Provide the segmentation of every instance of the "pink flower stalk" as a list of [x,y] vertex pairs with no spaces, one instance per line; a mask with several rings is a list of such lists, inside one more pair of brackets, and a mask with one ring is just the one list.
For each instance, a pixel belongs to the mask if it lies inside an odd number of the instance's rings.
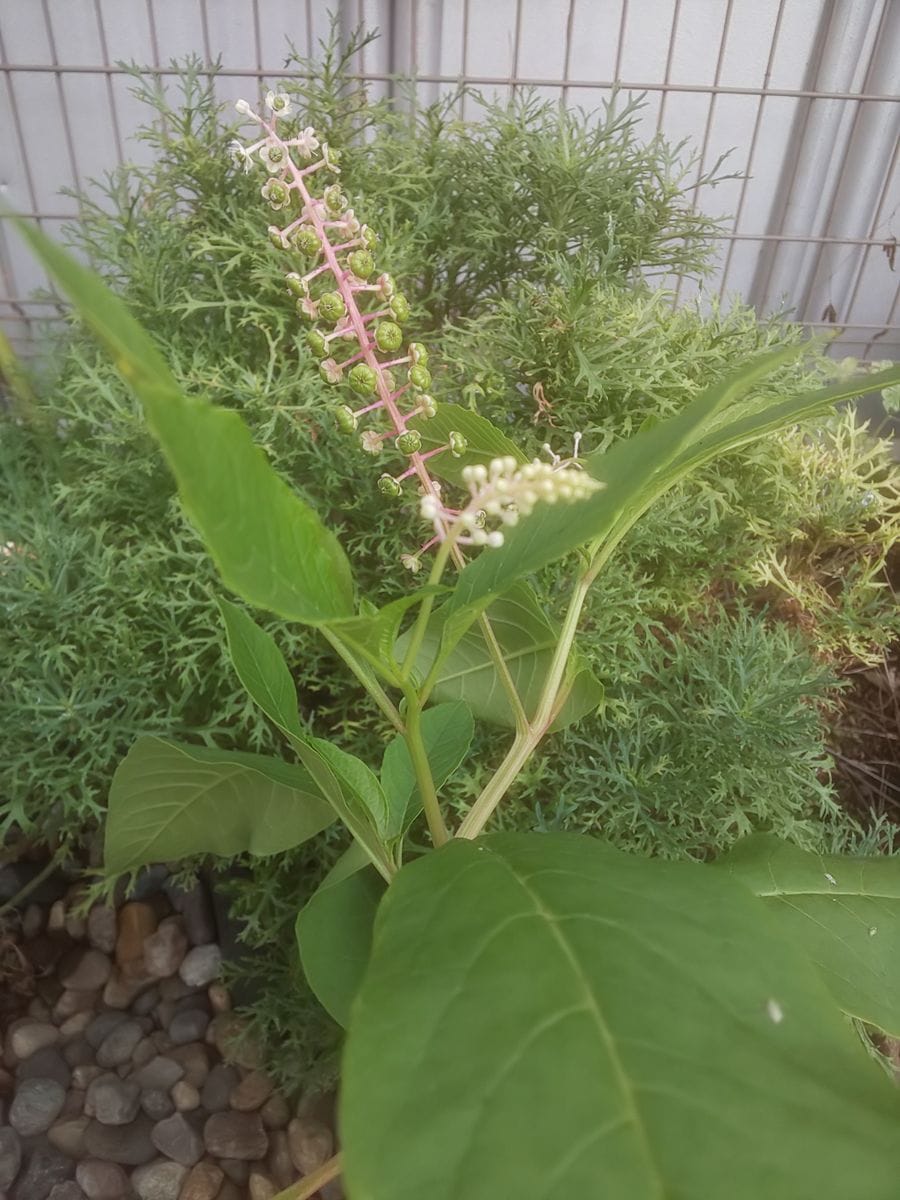
[[[451,434],[449,444],[421,453],[422,436],[407,424],[414,417],[434,417],[437,406],[427,391],[431,381],[425,347],[415,342],[405,347],[401,325],[408,317],[409,305],[388,274],[375,275],[376,234],[357,219],[338,183],[329,182],[314,193],[315,176],[329,178],[339,174],[338,156],[308,128],[291,135],[279,125],[293,110],[290,96],[270,91],[266,98],[267,117],[255,113],[245,101],[238,101],[237,110],[258,123],[264,135],[251,145],[232,144],[235,161],[246,171],[259,161],[269,176],[260,191],[275,212],[284,212],[289,218],[282,227],[269,227],[272,244],[292,255],[301,254],[312,264],[306,273],[287,272],[287,282],[302,318],[314,322],[306,341],[320,361],[320,375],[336,387],[345,383],[366,403],[355,410],[345,403],[335,406],[334,414],[339,430],[355,434],[361,417],[382,413],[388,428],[361,431],[362,449],[376,455],[388,444],[405,457],[405,467],[396,476],[384,473],[378,483],[385,495],[401,495],[401,481],[415,477],[421,494],[440,504],[440,487],[425,464],[437,454],[448,451],[459,457],[467,446],[461,434]],[[332,346],[349,337],[359,349],[336,358]],[[445,539],[449,531],[449,520],[435,520],[435,541]],[[405,367],[406,380],[398,386],[393,371]]]

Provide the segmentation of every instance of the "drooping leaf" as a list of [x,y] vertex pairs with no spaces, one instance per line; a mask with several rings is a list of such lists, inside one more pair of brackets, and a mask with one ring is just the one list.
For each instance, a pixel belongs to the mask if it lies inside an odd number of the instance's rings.
[[626,1198],[630,1200],[844,1200],[849,1196],[891,1200],[897,1192],[896,1162],[900,1144],[900,1096],[860,1047],[815,970],[752,894],[720,869],[633,858],[591,839],[569,835],[495,835],[474,843],[457,840],[404,868],[389,888],[377,915],[371,961],[354,1008],[342,1075],[341,1122],[348,1194],[372,1200],[544,1200],[551,1196]]
[[775,400],[751,414],[740,408],[731,420],[721,420],[722,413],[748,394],[765,375],[803,350],[794,346],[754,360],[690,402],[678,415],[642,428],[637,434],[585,459],[585,468],[606,486],[587,500],[550,507],[539,504],[531,515],[507,533],[503,548],[480,555],[462,571],[451,604],[462,608],[481,597],[502,592],[517,578],[552,561],[582,545],[615,545],[654,501],[697,466],[765,434],[826,410],[838,401],[900,378],[900,368],[791,398]]
[[739,843],[716,864],[744,883],[767,904],[784,931],[802,945],[808,957],[816,964],[839,1006],[849,1014],[900,1037],[900,859],[893,857],[870,858],[809,853],[769,835],[753,835]]
[[296,934],[301,961],[307,980],[318,999],[338,1024],[345,1028],[349,1025],[350,1007],[357,993],[370,957],[373,926],[377,907],[385,891],[385,882],[372,867],[368,866],[335,882],[325,882],[314,894],[297,916]]
[[105,834],[105,865],[113,875],[150,863],[206,854],[230,857],[244,852],[262,856],[283,852],[311,838],[334,821],[335,815],[304,768],[262,755],[197,747],[150,736],[139,738],[117,768],[111,784]]
[[[463,699],[479,719],[514,728],[514,716],[481,630],[474,622],[473,613],[457,610],[450,604],[438,611],[426,632],[418,666],[419,673],[423,676],[430,670],[436,653],[443,656],[433,695],[438,700]],[[488,615],[505,663],[528,716],[535,713],[559,637],[558,629],[543,612],[531,587],[519,581],[491,604]],[[572,669],[571,687],[564,707],[552,726],[554,730],[575,722],[603,704],[604,688],[588,668],[578,662],[577,657]],[[451,639],[445,639],[444,621],[462,620],[465,631]]]
[[[425,710],[421,718],[421,734],[435,787],[439,788],[464,760],[474,734],[474,725],[471,711],[465,702],[457,701],[437,705]],[[396,735],[386,747],[381,765],[380,778],[390,811],[388,837],[400,837],[422,809],[422,801],[407,744],[402,735]]]
[[225,624],[229,650],[238,677],[251,698],[278,726],[300,735],[302,730],[299,718],[295,685],[286,662],[271,636],[259,627],[247,613],[220,597],[218,603]]
[[399,673],[394,651],[399,629],[405,615],[427,597],[449,592],[447,587],[427,585],[397,599],[370,613],[333,623],[329,627],[330,633],[379,674],[390,682],[399,685]]
[[428,419],[417,417],[408,423],[421,434],[423,453],[448,445],[451,431],[461,433],[469,444],[458,459],[448,450],[429,459],[429,470],[440,478],[457,485],[462,483],[462,469],[468,465],[481,464],[486,465],[494,458],[510,456],[522,463],[528,461],[521,449],[488,419],[468,409],[452,404],[438,404],[436,415]]
[[141,400],[147,420],[175,476],[183,506],[201,536],[226,585],[250,603],[289,619],[314,625],[353,614],[353,587],[349,563],[336,537],[324,525],[316,513],[272,469],[262,449],[255,445],[239,415],[182,393],[152,341],[124,305],[98,277],[28,223],[18,222],[17,226],[47,270],[72,301],[77,311],[109,352],[120,372]]

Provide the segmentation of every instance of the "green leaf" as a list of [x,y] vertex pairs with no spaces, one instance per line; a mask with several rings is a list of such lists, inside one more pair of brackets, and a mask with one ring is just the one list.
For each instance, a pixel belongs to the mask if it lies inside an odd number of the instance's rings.
[[461,433],[467,439],[468,447],[458,459],[448,450],[429,459],[429,470],[438,477],[458,485],[462,485],[462,470],[466,465],[487,464],[495,457],[511,456],[521,463],[525,463],[527,458],[519,447],[486,418],[466,408],[451,404],[438,404],[435,418],[416,417],[408,423],[421,434],[423,453],[448,445],[450,431]]
[[17,228],[107,350],[143,404],[146,418],[174,474],[184,509],[200,534],[227,586],[252,604],[292,620],[314,625],[353,614],[353,587],[349,563],[336,537],[324,525],[316,513],[276,474],[237,413],[213,407],[203,399],[187,397],[180,390],[154,344],[120,300],[93,274],[31,225],[17,221]]
[[304,842],[334,822],[335,815],[304,768],[261,755],[191,746],[155,737],[140,737],[116,769],[111,785],[105,835],[105,863],[109,872],[116,875],[148,863],[206,854],[228,857],[247,852],[261,857],[282,852]]
[[[457,701],[438,705],[425,710],[421,718],[421,732],[435,787],[439,788],[459,766],[467,754],[474,732],[472,714],[467,704]],[[401,838],[422,808],[422,801],[407,744],[402,735],[396,735],[385,749],[380,772],[381,782],[391,813],[388,836]]]
[[[481,631],[473,622],[478,605],[465,612],[455,610],[452,602],[436,613],[427,630],[416,669],[422,677],[431,669],[436,653],[443,657],[433,694],[436,699],[464,699],[478,718],[508,727],[515,727],[514,715]],[[543,612],[531,587],[520,581],[492,603],[488,614],[505,662],[527,714],[531,716],[535,712],[559,638],[559,630]],[[572,671],[571,688],[562,710],[551,728],[557,730],[577,721],[603,704],[604,688],[588,668],[579,662],[576,656]],[[445,638],[445,624],[458,619],[463,622],[464,632],[456,631],[451,638]]]
[[297,916],[296,934],[301,961],[307,979],[315,995],[337,1023],[346,1028],[349,1022],[351,1004],[358,991],[370,957],[373,925],[377,908],[385,890],[385,883],[374,869],[368,866],[334,883],[324,882]]
[[303,730],[299,720],[296,688],[288,667],[273,638],[263,630],[241,609],[222,598],[218,598],[218,603],[225,625],[230,655],[237,674],[243,686],[254,701],[276,725],[300,736]]
[[420,604],[427,596],[445,593],[450,590],[444,586],[426,585],[385,605],[380,609],[331,624],[329,628],[332,635],[344,644],[347,648],[389,681],[399,686],[399,665],[394,655],[394,648],[403,618],[411,608]]
[[848,1014],[900,1037],[900,859],[891,857],[869,858],[808,853],[769,835],[755,835],[741,841],[716,864],[747,885],[758,896],[762,897],[785,932],[796,940],[819,969],[837,1004]]
[[584,836],[519,834],[453,842],[404,868],[389,888],[377,915],[371,961],[353,1011],[342,1076],[341,1123],[347,1194],[373,1200],[545,1200],[553,1196],[642,1200],[848,1200],[894,1200],[900,1147],[900,1095],[868,1057],[814,969],[754,896],[720,869],[632,857]]
[[[531,515],[505,534],[505,543],[499,550],[481,554],[461,572],[451,605],[462,608],[483,596],[503,592],[514,579],[541,567],[586,543],[620,539],[648,507],[692,468],[689,456],[678,466],[678,458],[709,433],[713,422],[723,410],[743,397],[768,373],[803,351],[803,346],[792,346],[754,360],[693,399],[678,415],[647,427],[603,453],[589,456],[585,461],[586,469],[606,486],[587,500],[551,506],[539,504]],[[794,405],[802,408],[802,397]]]

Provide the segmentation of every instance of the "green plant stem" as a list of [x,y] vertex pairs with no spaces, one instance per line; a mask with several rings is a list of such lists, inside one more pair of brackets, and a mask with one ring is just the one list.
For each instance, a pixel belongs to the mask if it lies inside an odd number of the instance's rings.
[[357,659],[335,633],[323,625],[321,631],[329,643],[336,651],[397,731],[403,734],[406,729],[405,723],[397,708],[377,681],[360,664]]
[[449,833],[442,815],[427,754],[421,734],[421,700],[413,687],[407,684],[403,690],[406,701],[406,727],[404,736],[414,769],[430,834],[435,847],[441,846],[449,840]]
[[310,1200],[326,1184],[339,1176],[342,1171],[342,1157],[339,1152],[316,1170],[277,1194],[273,1200]]
[[552,724],[557,713],[559,696],[584,603],[591,585],[623,535],[609,539],[593,556],[587,568],[576,582],[550,668],[533,719],[524,730],[518,730],[513,743],[500,766],[462,821],[455,836],[473,839],[479,835],[496,808]]
[[[401,669],[401,679],[408,680],[419,654],[433,607],[434,593],[424,598],[420,606]],[[453,547],[453,540],[451,535],[438,547],[426,585],[432,586],[439,584]]]
[[12,897],[0,907],[0,917],[4,916],[8,911],[18,908],[27,897],[40,886],[43,881],[48,878],[65,858],[68,852],[67,848],[61,847],[37,874],[30,880]]

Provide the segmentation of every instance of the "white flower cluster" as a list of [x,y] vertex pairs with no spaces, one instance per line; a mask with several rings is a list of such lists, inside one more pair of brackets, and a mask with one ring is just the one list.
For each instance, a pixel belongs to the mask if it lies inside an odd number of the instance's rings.
[[461,544],[483,545],[496,548],[503,544],[504,536],[501,530],[488,531],[485,527],[491,518],[498,519],[503,525],[515,526],[521,518],[530,514],[538,503],[573,502],[586,499],[605,485],[584,472],[581,468],[569,464],[555,465],[536,459],[523,466],[512,455],[492,460],[487,467],[481,464],[466,466],[461,473],[470,493],[470,503],[460,513],[445,509],[433,495],[424,495],[419,506],[423,518],[433,522],[437,534],[457,522],[464,535],[456,540]]

